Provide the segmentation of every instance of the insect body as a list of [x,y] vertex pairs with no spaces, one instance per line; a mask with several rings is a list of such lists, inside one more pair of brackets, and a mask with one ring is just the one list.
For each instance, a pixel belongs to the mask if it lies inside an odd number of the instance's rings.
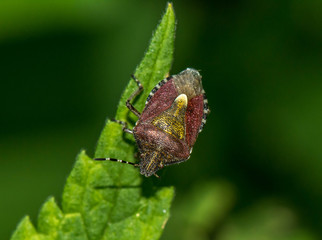
[[123,125],[124,132],[133,134],[138,147],[141,161],[137,164],[120,160],[109,158],[97,158],[94,160],[105,160],[116,161],[133,165],[140,168],[140,173],[147,177],[152,175],[159,176],[155,173],[165,166],[185,161],[189,159],[194,144],[198,135],[202,130],[209,112],[208,103],[205,93],[202,86],[201,77],[198,71],[189,68],[176,75],[171,76],[158,83],[152,90],[147,98],[144,110],[141,113],[129,102],[143,90],[141,83],[132,75],[133,79],[137,82],[138,90],[134,92],[126,102],[127,107],[139,118],[133,130],[128,129],[126,123],[121,121],[115,121]]

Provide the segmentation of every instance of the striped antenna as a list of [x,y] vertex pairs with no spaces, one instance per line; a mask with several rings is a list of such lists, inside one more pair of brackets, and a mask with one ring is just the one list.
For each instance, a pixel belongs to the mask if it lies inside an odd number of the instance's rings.
[[139,164],[134,163],[118,159],[110,158],[96,158],[93,160],[102,161],[110,161],[122,163],[131,165],[135,167],[139,167]]

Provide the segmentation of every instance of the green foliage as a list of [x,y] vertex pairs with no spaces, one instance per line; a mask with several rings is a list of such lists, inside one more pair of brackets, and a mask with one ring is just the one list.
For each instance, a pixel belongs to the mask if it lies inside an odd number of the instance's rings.
[[[11,240],[32,239],[38,240],[47,239],[71,239],[75,240],[88,239],[158,239],[169,217],[169,209],[174,194],[173,188],[169,187],[143,190],[142,179],[138,170],[132,167],[110,162],[95,162],[86,155],[85,151],[81,151],[77,158],[75,165],[68,179],[63,192],[62,211],[57,205],[53,197],[49,198],[42,207],[38,217],[38,225],[35,229],[28,216],[21,221],[13,235]],[[141,81],[146,90],[134,103],[141,111],[149,91],[157,82],[168,74],[172,62],[175,24],[175,20],[172,5],[169,4],[167,10],[155,32],[145,56],[135,72],[136,77]],[[121,127],[113,122],[107,121],[97,145],[95,157],[115,157],[135,162],[134,156],[135,148],[132,138],[125,142]],[[133,125],[134,120],[125,106],[125,101],[136,88],[135,83],[131,80],[121,99],[117,112],[116,119],[127,121],[131,119],[130,125]]]
[[197,181],[194,186],[190,188],[189,194],[183,198],[177,197],[173,207],[173,216],[170,220],[169,224],[163,236],[163,239],[193,240],[197,239],[202,240],[212,239],[209,237],[215,231],[225,224],[223,223],[234,207],[236,200],[236,190],[229,182],[219,181]]
[[299,226],[299,220],[293,210],[282,203],[273,199],[265,199],[258,202],[252,206],[247,208],[231,217],[227,219],[226,223],[222,227],[217,236],[217,240],[272,240],[270,239],[279,240],[315,240],[319,238],[302,226]]

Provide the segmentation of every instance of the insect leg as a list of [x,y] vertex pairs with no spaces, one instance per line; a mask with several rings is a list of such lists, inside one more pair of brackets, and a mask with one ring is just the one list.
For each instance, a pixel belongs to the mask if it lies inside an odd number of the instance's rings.
[[128,99],[127,98],[126,105],[130,111],[134,113],[137,117],[140,117],[141,113],[129,102],[143,91],[143,87],[139,80],[132,74],[131,76],[136,83],[137,83],[138,88],[135,92],[134,91],[131,95]]
[[155,173],[154,172],[154,176],[158,178],[160,178],[160,176]]
[[117,123],[121,125],[124,132],[131,134],[133,134],[133,131],[132,130],[127,128],[127,122],[122,121],[118,120],[112,119],[112,121]]
[[110,158],[94,158],[94,160],[99,161],[112,161],[122,163],[131,165],[135,167],[139,167],[139,164],[134,163],[118,159]]

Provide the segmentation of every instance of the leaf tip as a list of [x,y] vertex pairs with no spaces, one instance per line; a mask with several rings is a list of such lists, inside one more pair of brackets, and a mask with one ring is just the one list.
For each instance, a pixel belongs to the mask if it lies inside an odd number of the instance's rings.
[[51,235],[55,235],[55,232],[60,222],[63,217],[63,213],[62,212],[56,203],[56,202],[53,196],[50,196],[43,205],[39,213],[38,218],[38,231],[41,233]]
[[169,15],[173,17],[174,17],[174,13],[173,4],[172,2],[168,2],[167,7],[167,9],[165,15]]
[[80,153],[79,151],[78,157],[81,157],[85,155],[86,157],[86,150],[85,149],[81,149]]
[[31,238],[36,235],[37,235],[36,229],[35,228],[31,222],[30,219],[31,218],[27,215],[21,220],[16,229],[12,235],[11,240],[32,239]]

